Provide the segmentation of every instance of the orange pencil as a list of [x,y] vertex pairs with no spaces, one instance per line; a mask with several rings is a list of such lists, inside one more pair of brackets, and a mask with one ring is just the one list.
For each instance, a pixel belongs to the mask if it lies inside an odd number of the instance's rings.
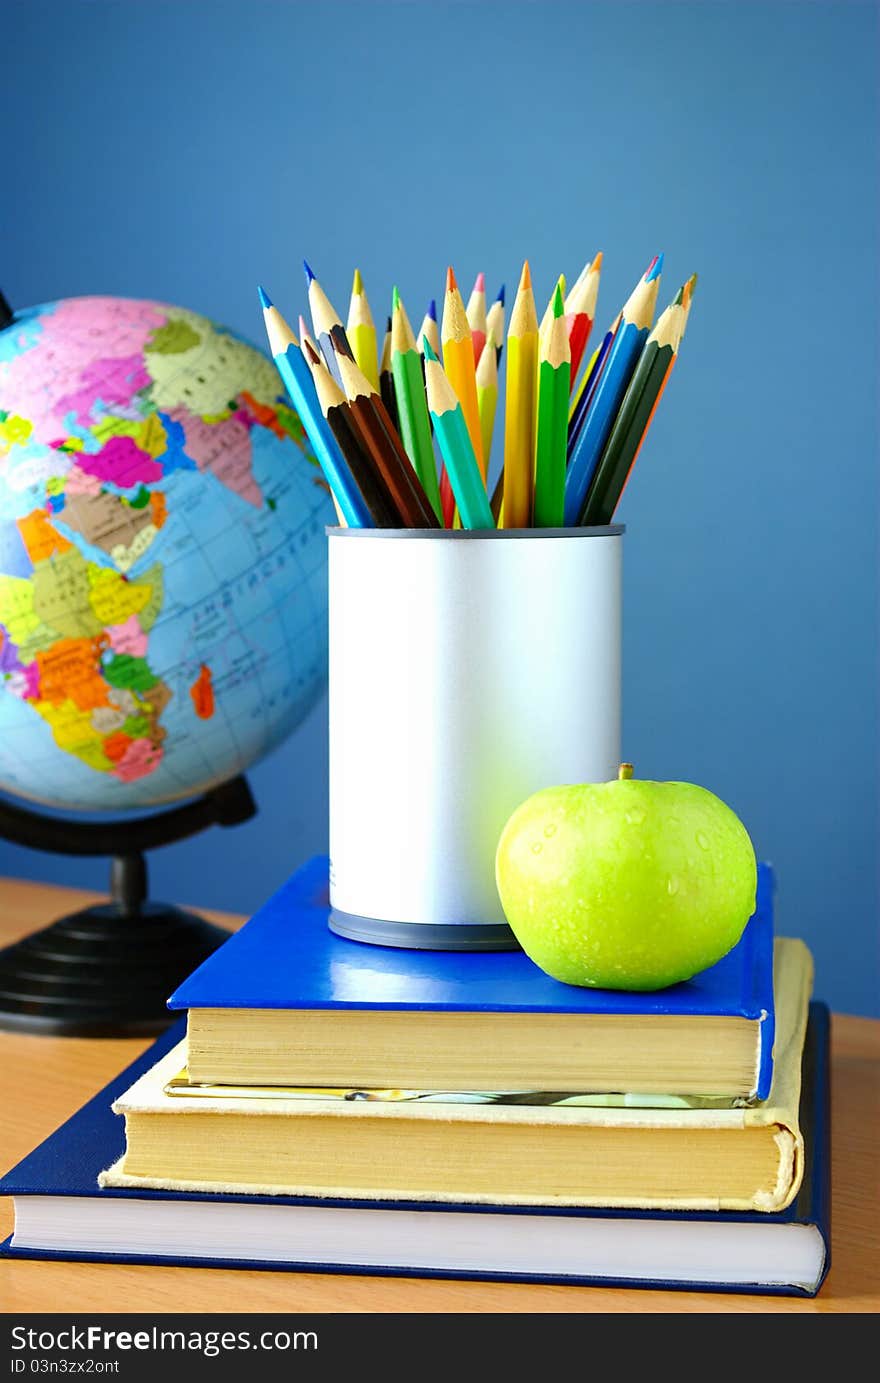
[[483,455],[478,403],[474,350],[471,330],[466,310],[451,266],[448,271],[441,331],[444,370],[461,405],[473,449],[484,481],[486,477],[486,467]]

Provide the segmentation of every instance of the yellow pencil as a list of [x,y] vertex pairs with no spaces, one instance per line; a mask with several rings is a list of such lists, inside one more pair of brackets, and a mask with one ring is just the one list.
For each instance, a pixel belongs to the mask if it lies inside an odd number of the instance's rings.
[[476,371],[476,381],[483,453],[488,473],[498,396],[498,376],[496,342],[493,334],[490,330],[485,342]]
[[375,390],[379,391],[379,383],[377,349],[377,333],[363,285],[360,269],[355,268],[346,331],[357,365],[366,376]]
[[482,449],[482,440],[477,395],[475,362],[472,335],[465,307],[451,266],[448,270],[441,333],[444,371],[460,403],[475,455],[484,481],[486,477],[486,467]]
[[503,522],[504,528],[523,528],[531,525],[536,432],[536,411],[538,364],[538,326],[528,260],[524,264],[511,318],[507,342],[508,357],[507,363],[504,457]]

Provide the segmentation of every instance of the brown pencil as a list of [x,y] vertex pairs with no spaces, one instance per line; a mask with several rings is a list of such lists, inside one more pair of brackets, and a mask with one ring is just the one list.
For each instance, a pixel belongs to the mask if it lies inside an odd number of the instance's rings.
[[400,523],[396,505],[364,442],[351,414],[351,407],[327,367],[320,353],[309,340],[303,342],[306,358],[311,369],[320,408],[341,450],[376,527],[396,527]]
[[407,455],[400,438],[379,395],[353,360],[341,352],[336,353],[341,383],[349,404],[352,418],[398,512],[400,526],[438,528],[440,524]]

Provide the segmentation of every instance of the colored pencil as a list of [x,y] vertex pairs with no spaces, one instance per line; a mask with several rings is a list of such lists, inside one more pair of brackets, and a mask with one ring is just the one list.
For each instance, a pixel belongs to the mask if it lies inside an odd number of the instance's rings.
[[485,482],[486,469],[482,451],[482,443],[476,385],[474,353],[471,332],[465,307],[451,266],[447,272],[446,290],[441,328],[442,357],[444,370],[455,394],[459,400],[480,470]]
[[417,342],[420,353],[424,359],[424,353],[422,343],[426,337],[439,359],[441,352],[441,344],[438,323],[436,302],[433,298],[429,304],[428,309],[423,319],[420,327]]
[[550,297],[539,327],[539,346],[544,337],[548,335],[553,325],[554,319],[554,307],[557,289],[560,287],[564,301],[566,294],[566,280],[563,273],[558,278]]
[[307,363],[309,363],[308,352],[310,349],[320,354],[319,348],[310,334],[304,316],[299,313],[298,320],[298,326],[300,347],[307,359]]
[[368,300],[364,289],[360,270],[355,268],[346,329],[346,333],[356,362],[375,389],[379,389],[379,381],[377,347],[377,335]]
[[604,525],[611,522],[676,360],[686,321],[685,297],[690,295],[686,284],[669,307],[661,314],[643,349],[595,472],[580,519],[583,525]]
[[591,356],[569,409],[568,440],[568,453],[570,457],[606,361],[620,318],[620,314],[605,334],[601,343]]
[[352,527],[372,527],[370,511],[345,458],[321,411],[313,378],[294,334],[280,312],[260,286],[259,293],[269,345],[287,391],[306,433],[338,509],[346,524]]
[[486,328],[487,334],[491,333],[495,337],[497,365],[500,365],[503,348],[505,329],[505,285],[502,284],[498,294],[488,311]]
[[466,315],[471,329],[475,366],[478,366],[487,338],[487,317],[485,287],[485,274],[481,271],[477,276],[467,304]]
[[639,282],[622,310],[620,323],[607,354],[607,358],[576,440],[567,473],[565,492],[565,524],[571,526],[579,522],[593,475],[652,323],[663,260],[662,255],[655,258]]
[[478,464],[461,404],[433,349],[426,343],[425,355],[427,400],[439,445],[451,483],[464,529],[491,529],[495,527],[486,492],[484,480]]
[[506,387],[503,489],[503,527],[508,528],[525,528],[531,524],[536,431],[537,392],[538,326],[528,260],[524,264],[511,318],[507,341],[508,354]]
[[[441,346],[437,315],[436,301],[432,298],[419,330],[418,345],[422,361],[422,372],[424,380],[425,370],[424,341],[427,339],[438,358],[441,353]],[[455,503],[451,485],[445,468],[441,460],[439,486],[443,525],[450,528],[454,523]]]
[[493,435],[498,396],[498,370],[494,336],[490,330],[476,370],[476,379],[483,451],[488,471]]
[[438,519],[443,519],[429,414],[426,400],[422,360],[399,291],[395,286],[392,299],[391,364],[401,439]]
[[684,288],[683,298],[684,320],[682,331],[683,336],[691,310],[693,295],[698,280],[698,276],[695,272],[687,281]]
[[565,310],[571,358],[570,387],[573,389],[594,321],[603,256],[600,251],[587,266],[566,298]]
[[350,405],[353,420],[393,501],[402,526],[438,528],[438,519],[412,466],[381,398],[353,360],[340,351],[337,356],[342,388]]
[[382,356],[379,368],[379,382],[378,391],[394,427],[399,430],[399,420],[397,402],[391,364],[391,336],[392,320],[390,316],[386,319],[386,330],[383,342]]
[[502,468],[497,478],[496,483],[491,496],[490,506],[497,528],[504,528],[503,516],[504,474],[504,469],[502,464]]
[[344,329],[338,314],[321,287],[308,263],[303,260],[308,286],[308,298],[314,334],[328,367],[338,382],[336,359],[331,340],[331,329],[337,325],[344,336]]
[[[315,381],[315,362],[320,360],[323,365],[323,359],[313,339],[310,335],[303,316],[299,313],[298,324],[300,350],[312,375],[313,385]],[[331,495],[337,515],[339,526],[348,526],[341,508],[331,490]],[[350,470],[352,469],[345,448],[340,448]],[[360,486],[353,470],[352,475],[362,494],[364,493]],[[371,521],[375,523],[375,515],[368,504],[371,516]]]
[[566,468],[567,422],[570,368],[570,351],[562,286],[558,283],[554,298],[552,325],[540,342],[539,356],[538,411],[533,526],[555,528],[563,526]]
[[342,391],[329,371],[320,352],[304,342],[306,355],[311,371],[322,413],[342,452],[356,481],[376,527],[395,527],[400,523],[395,503],[363,440],[362,436],[352,417],[351,408]]

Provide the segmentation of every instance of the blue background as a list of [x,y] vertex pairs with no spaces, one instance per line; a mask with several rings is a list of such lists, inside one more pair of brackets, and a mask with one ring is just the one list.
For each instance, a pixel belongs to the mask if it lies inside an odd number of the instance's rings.
[[[598,327],[610,321],[655,249],[667,252],[661,303],[693,269],[701,279],[681,359],[625,500],[625,751],[643,777],[691,779],[714,789],[745,819],[759,854],[778,867],[780,929],[806,937],[817,958],[817,991],[840,1010],[878,1013],[877,886],[876,96],[877,7],[869,4],[497,4],[7,3],[0,105],[3,140],[0,279],[14,305],[91,292],[153,297],[190,306],[259,340],[258,279],[293,319],[305,304],[300,262],[305,253],[344,316],[354,263],[361,266],[377,320],[396,280],[416,320],[452,260],[466,292],[477,269],[512,288],[524,255],[531,259],[540,309],[561,269],[571,278],[597,249],[605,250]],[[251,825],[156,852],[151,863],[154,894],[185,902],[250,911],[303,859],[326,846],[326,708],[323,702],[288,743],[251,774],[262,813]],[[0,843],[0,872],[104,887],[106,865],[45,857]]]

